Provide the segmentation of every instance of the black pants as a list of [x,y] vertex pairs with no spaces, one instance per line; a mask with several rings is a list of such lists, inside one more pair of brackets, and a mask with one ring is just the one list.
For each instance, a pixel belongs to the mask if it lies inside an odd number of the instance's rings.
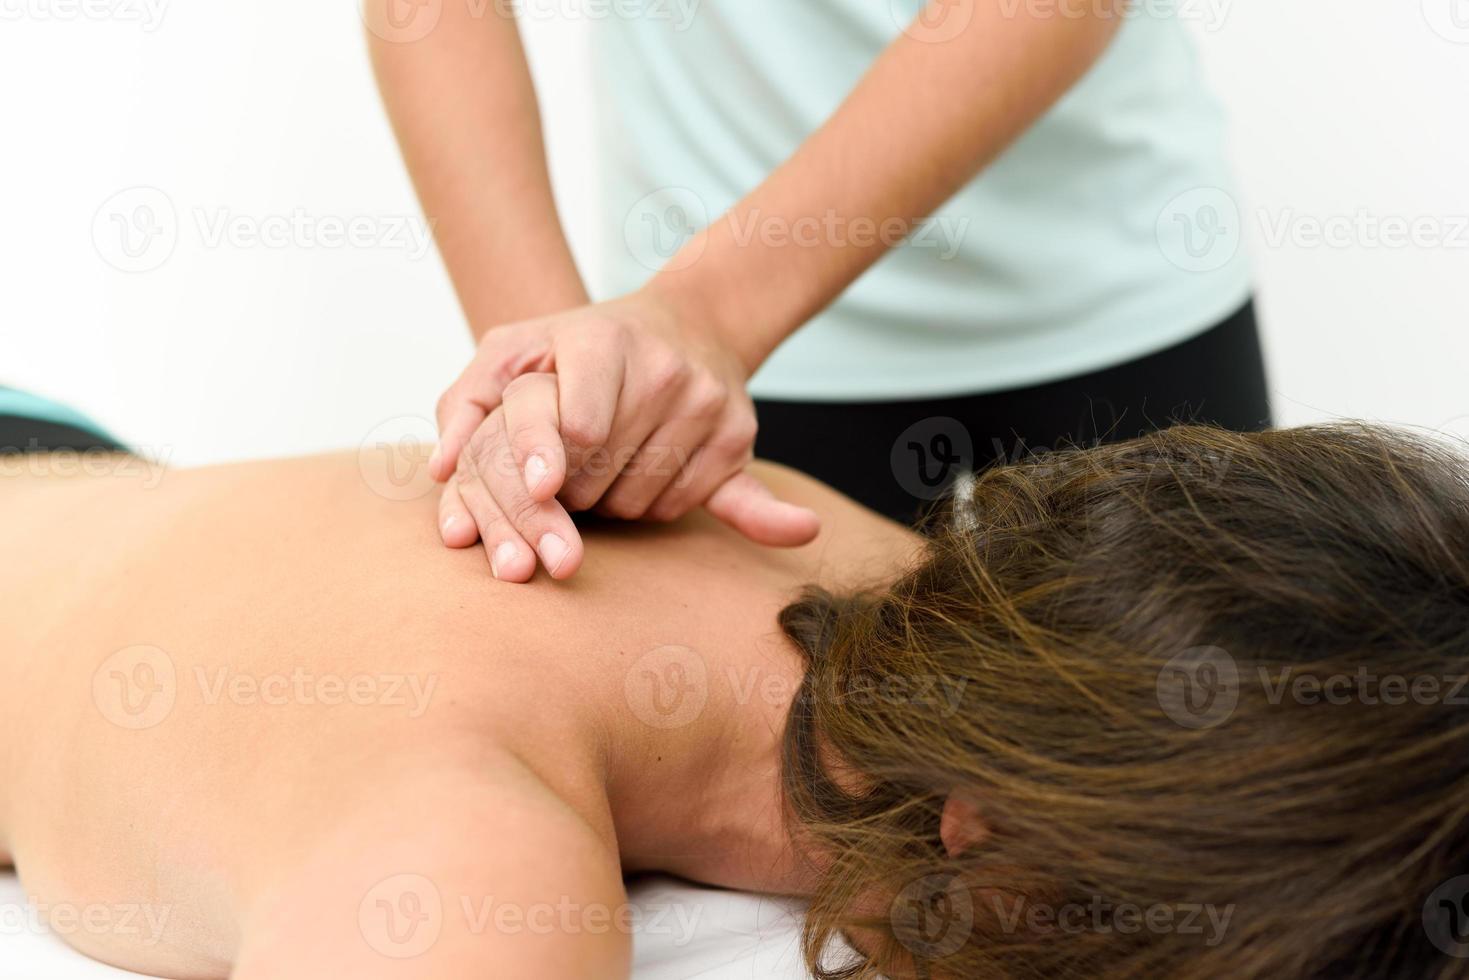
[[924,400],[853,403],[814,403],[756,400],[760,426],[756,455],[788,465],[821,479],[869,507],[908,524],[962,472],[1064,446],[1087,446],[1127,439],[1180,422],[1208,423],[1239,431],[1259,430],[1270,426],[1270,406],[1253,302],[1197,338],[1129,363],[1057,382],[999,392]]
[[126,448],[110,439],[80,428],[21,416],[0,415],[0,454],[39,453],[66,450],[81,452],[127,452]]

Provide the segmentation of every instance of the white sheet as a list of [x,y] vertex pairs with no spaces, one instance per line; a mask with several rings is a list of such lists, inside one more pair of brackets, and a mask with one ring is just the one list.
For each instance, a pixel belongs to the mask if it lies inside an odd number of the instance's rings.
[[[634,980],[809,980],[799,951],[800,905],[767,897],[701,888],[668,879],[655,878],[639,883],[629,896],[644,926],[634,933]],[[35,925],[22,889],[13,874],[0,872],[0,980],[137,980],[139,975],[107,967],[72,951],[60,938]]]

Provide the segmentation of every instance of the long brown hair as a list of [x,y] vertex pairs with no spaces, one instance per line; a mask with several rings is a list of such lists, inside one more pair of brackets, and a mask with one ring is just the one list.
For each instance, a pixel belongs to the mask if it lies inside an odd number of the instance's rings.
[[[1455,452],[1430,440],[1358,424],[1244,434],[1183,425],[1120,446],[1062,451],[985,471],[965,486],[931,529],[926,556],[889,589],[847,596],[812,590],[782,613],[782,625],[810,661],[786,734],[785,789],[799,835],[816,843],[821,883],[806,924],[806,957],[817,976],[1245,978],[1469,976],[1469,851],[1469,687],[1458,689],[1469,669],[1469,470]],[[951,793],[973,803],[975,843],[950,856],[939,837],[940,812]],[[866,938],[857,961],[821,955],[838,932]]]

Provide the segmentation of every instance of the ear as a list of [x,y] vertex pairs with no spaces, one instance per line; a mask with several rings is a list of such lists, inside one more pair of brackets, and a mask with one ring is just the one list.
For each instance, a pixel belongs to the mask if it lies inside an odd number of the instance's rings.
[[948,855],[953,858],[981,842],[989,835],[989,829],[973,799],[957,791],[950,794],[942,809],[940,824],[940,837]]

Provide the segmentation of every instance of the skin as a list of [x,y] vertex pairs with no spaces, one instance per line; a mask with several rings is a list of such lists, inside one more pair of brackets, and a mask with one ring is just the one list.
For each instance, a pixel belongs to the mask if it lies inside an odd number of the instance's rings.
[[[769,503],[769,495],[747,471],[757,427],[744,383],[777,346],[863,274],[919,220],[940,206],[1038,120],[1100,58],[1122,21],[1123,2],[1042,5],[934,0],[880,57],[829,120],[731,211],[695,237],[643,289],[590,306],[557,222],[545,165],[537,105],[512,16],[477,13],[474,5],[446,4],[435,29],[407,44],[380,25],[368,35],[379,83],[426,213],[431,217],[478,346],[474,359],[439,404],[440,443],[430,469],[447,485],[440,515],[444,543],[463,548],[481,540],[505,581],[524,581],[538,562],[562,579],[577,572],[585,546],[568,513],[592,508],[625,519],[673,520],[701,506],[757,542],[795,546],[815,533],[809,522]],[[748,236],[748,228],[821,227],[827,215],[897,230],[861,245],[842,236]],[[555,399],[510,387],[521,375],[553,372],[566,380]],[[516,465],[498,466],[499,453],[476,450],[508,443]],[[601,450],[626,466],[579,466]],[[682,461],[678,466],[644,466],[651,451]],[[381,16],[382,0],[366,0],[369,24]]]
[[[12,734],[0,742],[0,865],[13,858],[32,900],[52,910],[143,908],[129,928],[57,931],[82,952],[119,967],[172,977],[298,978],[302,977],[626,976],[631,940],[605,916],[625,901],[623,874],[655,869],[732,887],[801,895],[810,882],[780,816],[777,741],[802,665],[775,625],[775,614],[806,581],[838,587],[885,581],[913,554],[914,537],[808,478],[758,465],[761,480],[821,514],[824,532],[806,548],[764,550],[704,514],[667,526],[587,529],[596,544],[576,580],[516,589],[495,581],[475,553],[443,549],[434,531],[435,498],[420,455],[399,446],[394,455],[373,452],[160,473],[118,460],[102,474],[63,478],[47,456],[0,476],[1,613],[7,627],[0,653],[0,711]],[[706,675],[674,715],[656,713],[653,680],[671,661]],[[427,901],[426,881],[442,903],[427,920],[437,939],[422,951],[402,945],[407,896]],[[154,666],[155,702],[130,685],[139,661]],[[340,704],[349,683],[374,685]],[[548,924],[533,912],[568,907]],[[493,918],[504,907],[525,920]]]

